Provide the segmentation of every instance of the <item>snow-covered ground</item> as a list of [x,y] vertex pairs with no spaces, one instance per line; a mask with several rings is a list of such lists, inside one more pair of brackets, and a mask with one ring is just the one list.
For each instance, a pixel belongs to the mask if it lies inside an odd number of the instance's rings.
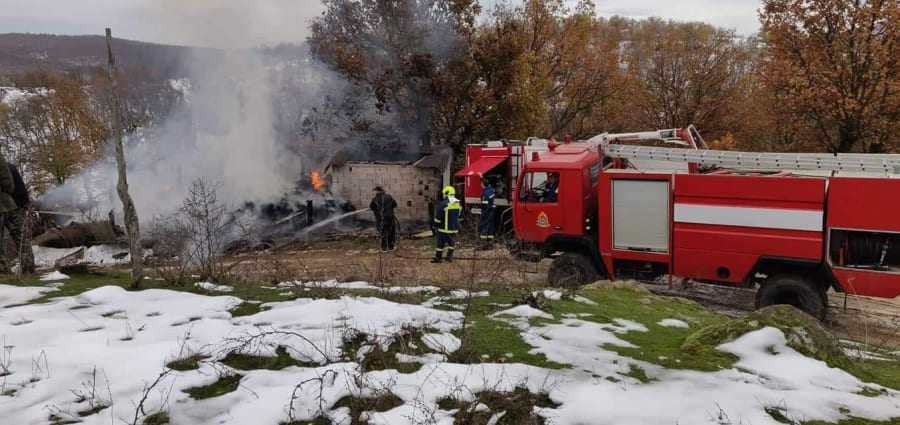
[[[145,390],[165,369],[168,362],[199,352],[212,356],[198,370],[168,373],[149,393],[143,408],[148,414],[165,408],[174,424],[277,424],[287,422],[290,411],[296,420],[308,420],[323,411],[336,423],[349,423],[349,409],[332,407],[341,397],[390,391],[405,403],[391,410],[367,414],[370,424],[451,424],[453,412],[439,409],[436,401],[448,395],[465,399],[482,390],[510,391],[517,387],[547,393],[559,408],[535,408],[550,424],[778,424],[763,408],[781,405],[792,419],[837,421],[847,414],[883,420],[900,416],[900,393],[888,389],[875,398],[857,394],[865,387],[881,389],[788,348],[781,330],[765,328],[718,347],[741,358],[735,368],[714,372],[671,370],[623,356],[602,348],[605,344],[634,347],[620,337],[631,332],[648,332],[644,325],[623,319],[604,324],[569,316],[558,323],[530,326],[525,318],[541,316],[528,308],[512,308],[493,318],[516,323],[524,341],[551,361],[572,365],[571,369],[553,370],[515,363],[474,365],[447,363],[440,354],[459,349],[460,340],[450,333],[461,328],[464,314],[421,305],[398,304],[378,298],[300,299],[263,305],[269,309],[251,316],[233,317],[228,311],[243,301],[233,296],[207,296],[164,290],[126,291],[117,287],[102,287],[74,297],[63,297],[46,304],[0,308],[0,336],[5,346],[0,354],[0,374],[10,372],[0,380],[0,424],[46,424],[50,415],[90,424],[131,423]],[[426,364],[416,372],[405,374],[392,370],[363,372],[359,363],[342,358],[343,336],[356,330],[373,336],[369,350],[388,346],[396,334],[409,325],[429,330],[421,343],[435,352],[417,359]],[[218,397],[196,401],[181,390],[214,382],[226,367],[216,361],[232,350],[273,355],[277,345],[287,346],[292,357],[321,366],[243,371],[239,389]],[[0,305],[19,304],[53,289],[0,286]],[[627,375],[633,364],[645,370],[652,381],[645,384]],[[93,415],[78,417],[78,413],[99,406],[111,406]],[[251,337],[257,337],[256,344],[241,344]]]

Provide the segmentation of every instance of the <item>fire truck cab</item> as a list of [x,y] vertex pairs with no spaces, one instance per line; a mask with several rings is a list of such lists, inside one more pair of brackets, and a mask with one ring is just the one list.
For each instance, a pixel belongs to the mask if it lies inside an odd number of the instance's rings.
[[569,243],[585,243],[582,237],[586,234],[586,226],[596,219],[597,185],[601,169],[600,156],[596,149],[586,144],[567,144],[557,146],[553,145],[546,153],[534,153],[524,170],[516,187],[514,214],[514,225],[519,240],[550,246]]

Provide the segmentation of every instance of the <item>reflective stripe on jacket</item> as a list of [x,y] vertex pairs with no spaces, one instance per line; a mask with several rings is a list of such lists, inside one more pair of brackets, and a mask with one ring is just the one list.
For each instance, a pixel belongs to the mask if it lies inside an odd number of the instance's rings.
[[458,200],[454,197],[450,197],[442,200],[435,212],[434,222],[436,230],[441,233],[458,233],[459,229],[459,221],[462,208]]

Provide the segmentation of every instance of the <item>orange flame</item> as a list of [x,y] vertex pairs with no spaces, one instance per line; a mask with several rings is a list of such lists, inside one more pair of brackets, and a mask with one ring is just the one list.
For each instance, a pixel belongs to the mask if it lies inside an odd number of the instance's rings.
[[310,173],[311,182],[314,190],[317,192],[324,190],[327,184],[325,180],[322,176],[320,170],[312,170]]

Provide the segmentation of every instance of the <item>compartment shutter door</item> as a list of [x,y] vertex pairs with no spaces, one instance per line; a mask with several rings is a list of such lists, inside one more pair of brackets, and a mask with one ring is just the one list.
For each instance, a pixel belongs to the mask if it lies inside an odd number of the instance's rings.
[[669,232],[669,181],[623,180],[613,180],[613,242],[616,249],[662,252],[668,252]]

